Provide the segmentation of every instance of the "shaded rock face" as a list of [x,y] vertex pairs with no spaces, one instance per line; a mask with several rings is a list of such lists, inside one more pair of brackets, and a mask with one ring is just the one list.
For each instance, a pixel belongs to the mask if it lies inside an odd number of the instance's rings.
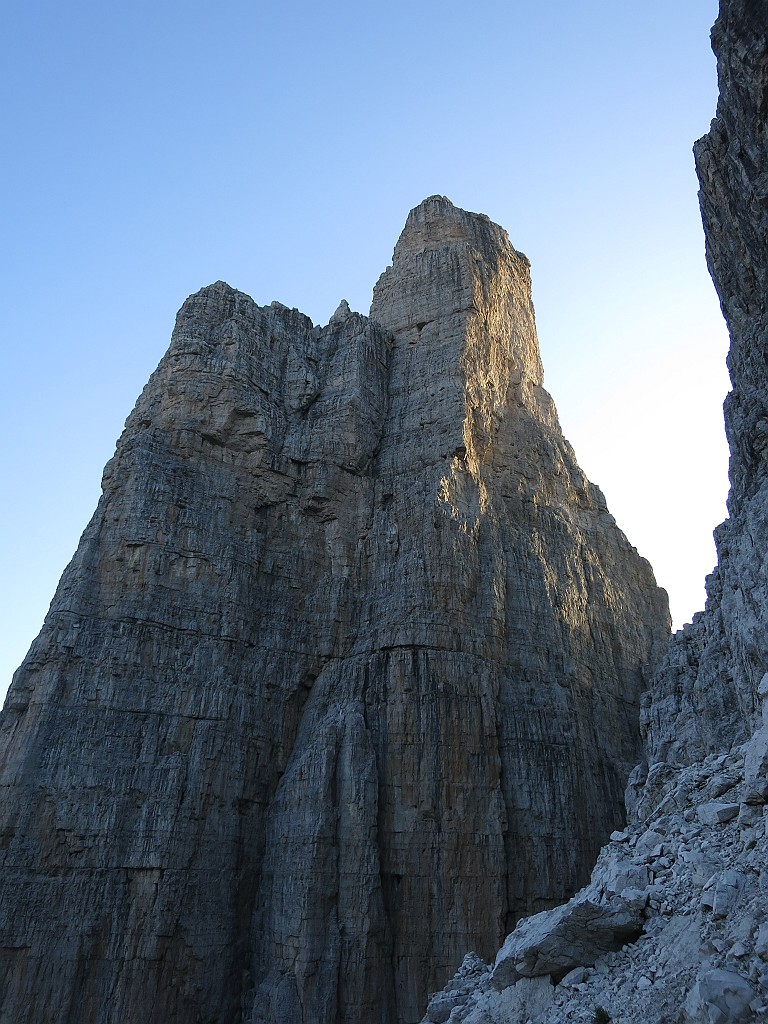
[[422,1024],[527,1024],[579,1024],[600,1019],[595,1010],[601,1006],[612,1022],[652,1024],[754,1024],[768,1016],[768,861],[765,838],[768,819],[768,777],[756,784],[748,779],[743,748],[687,766],[656,765],[627,829],[614,832],[598,858],[589,885],[564,905],[521,921],[489,965],[471,953],[447,987],[431,999]]
[[526,260],[491,221],[434,196],[412,211],[389,268],[377,283],[370,320],[341,305],[325,329],[277,303],[265,309],[221,282],[189,298],[178,315],[171,346],[137,403],[104,475],[102,499],[54,598],[45,625],[13,682],[0,723],[0,1017],[18,1022],[127,1020],[314,1024],[413,1021],[471,948],[488,958],[519,916],[557,904],[586,880],[600,844],[622,818],[625,775],[639,755],[638,698],[669,634],[666,598],[575,462],[542,381]]
[[708,581],[706,610],[676,636],[653,692],[653,704],[644,715],[650,760],[697,761],[709,751],[742,741],[757,726],[760,712],[758,686],[768,667],[768,332],[768,8],[755,0],[723,0],[712,34],[713,48],[718,56],[719,102],[710,132],[695,145],[708,263],[731,335],[728,363],[733,388],[725,402],[725,421],[730,450],[729,519],[714,531],[719,563]]

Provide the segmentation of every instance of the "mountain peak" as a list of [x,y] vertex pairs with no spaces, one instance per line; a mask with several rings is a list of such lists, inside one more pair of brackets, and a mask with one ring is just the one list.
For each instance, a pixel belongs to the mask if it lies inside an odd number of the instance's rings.
[[492,257],[496,250],[512,248],[506,231],[498,225],[493,223],[487,215],[464,210],[456,206],[445,196],[433,195],[424,200],[410,212],[395,249],[393,261],[406,253],[415,253],[459,243],[467,243],[486,257]]

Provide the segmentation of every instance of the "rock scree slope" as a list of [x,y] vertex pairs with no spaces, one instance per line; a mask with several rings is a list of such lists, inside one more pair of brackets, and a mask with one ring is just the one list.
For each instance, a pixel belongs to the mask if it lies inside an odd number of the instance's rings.
[[434,196],[412,211],[366,318],[342,303],[325,328],[277,302],[266,308],[220,281],[190,297],[179,312],[171,345],[138,401],[104,473],[102,498],[54,597],[45,624],[13,682],[0,721],[0,1018],[16,1023],[133,1021],[194,1024],[409,1024],[420,1019],[429,994],[444,984],[471,948],[489,957],[519,917],[560,903],[585,882],[600,846],[623,817],[623,788],[639,753],[638,699],[668,641],[667,598],[577,465],[542,381],[527,261],[493,222]]

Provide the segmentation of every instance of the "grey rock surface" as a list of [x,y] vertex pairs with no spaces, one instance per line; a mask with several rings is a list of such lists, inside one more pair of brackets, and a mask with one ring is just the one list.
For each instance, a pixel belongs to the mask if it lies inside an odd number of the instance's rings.
[[756,1019],[752,1004],[756,994],[751,985],[735,972],[716,969],[703,976],[692,989],[688,996],[684,1007],[686,1020],[692,1024],[704,1021],[713,1024],[747,1024]]
[[739,804],[715,802],[710,802],[700,806],[697,811],[698,819],[706,824],[713,824],[730,820],[738,815],[739,811]]
[[518,926],[505,945],[510,952],[528,927],[553,938],[546,968],[557,982],[561,960],[577,948],[559,925],[586,893],[617,892],[644,899],[643,934],[634,942],[573,969],[555,987],[551,1006],[535,1014],[520,1012],[516,990],[522,983],[512,955],[509,973],[495,978],[509,986],[495,993],[490,970],[481,974],[450,1021],[504,1022],[508,1024],[573,1024],[596,1021],[599,1008],[615,1024],[743,1024],[768,1020],[768,675],[766,669],[768,604],[767,527],[768,312],[768,188],[768,5],[750,0],[722,0],[712,42],[718,55],[720,98],[711,131],[695,147],[709,263],[731,334],[729,365],[733,389],[725,404],[726,426],[731,450],[729,520],[716,530],[719,562],[708,582],[708,606],[675,638],[643,701],[644,759],[631,774],[627,795],[630,825],[611,834],[611,844],[602,850],[585,894]]
[[178,316],[170,348],[145,388],[105,471],[101,501],[57,590],[44,626],[14,680],[0,722],[0,1016],[20,1024],[63,1020],[333,1024],[413,1022],[472,947],[487,959],[519,917],[561,902],[585,882],[600,845],[623,818],[622,791],[639,752],[638,701],[669,634],[666,598],[576,463],[542,382],[527,261],[494,223],[433,196],[411,212],[390,266],[376,286],[370,320],[342,304],[323,329],[278,302],[263,308],[221,281],[188,298]]
[[[752,0],[722,0],[712,42],[719,58],[720,100],[711,131],[696,147],[708,260],[731,333],[729,364],[733,386],[724,411],[731,452],[730,519],[716,531],[719,565],[708,581],[708,606],[677,636],[643,700],[644,760],[632,771],[627,790],[628,828],[615,832],[597,860],[588,891],[615,891],[623,885],[645,899],[643,933],[638,940],[572,971],[555,986],[552,1005],[536,1014],[520,1013],[515,991],[521,984],[513,965],[506,988],[494,993],[488,968],[450,1020],[526,1024],[577,1024],[596,1021],[598,1007],[616,1024],[734,1024],[768,1020],[768,680],[766,658],[768,606],[766,453],[768,244],[767,221],[768,5]],[[568,907],[542,914],[535,929],[555,935]],[[557,958],[549,956],[550,974],[557,980]],[[562,952],[571,953],[575,945],[565,940]]]
[[692,624],[676,634],[643,713],[647,747],[653,760],[698,760],[710,751],[742,742],[757,727],[762,709],[757,689],[768,667],[768,381],[766,371],[768,351],[768,126],[765,115],[768,74],[767,44],[768,14],[765,4],[746,0],[721,0],[720,13],[712,32],[712,45],[718,57],[719,101],[711,129],[695,146],[708,264],[732,338],[727,362],[733,387],[725,402],[725,423],[730,449],[728,519],[714,531],[719,562],[707,581],[708,603]]
[[[497,955],[495,964],[463,981],[462,999],[449,1018],[450,1024],[528,1024],[592,1024],[597,1006],[604,1008],[613,1024],[682,1024],[756,1022],[768,1019],[768,870],[766,816],[751,824],[713,819],[701,823],[698,814],[710,785],[722,774],[723,760],[715,754],[696,764],[675,769],[660,791],[654,784],[655,800],[643,818],[636,817],[621,836],[602,849],[588,886],[565,905],[520,922]],[[606,927],[611,921],[611,906],[623,901],[636,908],[640,933],[598,953],[591,945],[590,922]],[[520,1001],[530,967],[552,986],[549,1001],[533,1009]],[[735,778],[735,793],[741,801],[749,791],[742,747],[728,755],[724,765]],[[639,886],[614,895],[626,877]],[[582,960],[564,975],[564,966],[576,959]],[[578,923],[581,913],[584,927],[567,927]]]

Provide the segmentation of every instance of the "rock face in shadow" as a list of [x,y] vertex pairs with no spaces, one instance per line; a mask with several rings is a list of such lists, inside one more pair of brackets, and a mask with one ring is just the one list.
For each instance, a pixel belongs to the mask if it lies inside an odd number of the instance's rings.
[[653,692],[653,703],[644,714],[650,761],[666,759],[690,763],[745,739],[759,723],[761,704],[757,690],[768,667],[768,355],[768,15],[764,4],[749,0],[723,1],[711,40],[718,59],[719,101],[710,132],[695,145],[702,214],[707,243],[707,261],[732,338],[727,362],[733,387],[725,402],[725,423],[730,449],[728,519],[714,531],[719,562],[707,582],[708,599],[705,611],[675,637]]
[[376,286],[370,320],[342,306],[324,329],[278,303],[265,308],[221,282],[189,298],[178,315],[170,349],[149,381],[105,470],[102,499],[57,590],[43,628],[13,682],[0,722],[0,1017],[21,1024],[55,1021],[285,1024],[391,1024],[414,1021],[471,948],[488,958],[519,917],[559,903],[586,881],[599,846],[622,818],[625,777],[639,755],[638,701],[669,634],[666,597],[579,469],[543,385],[526,260],[492,222],[434,196],[411,212],[390,266]]

